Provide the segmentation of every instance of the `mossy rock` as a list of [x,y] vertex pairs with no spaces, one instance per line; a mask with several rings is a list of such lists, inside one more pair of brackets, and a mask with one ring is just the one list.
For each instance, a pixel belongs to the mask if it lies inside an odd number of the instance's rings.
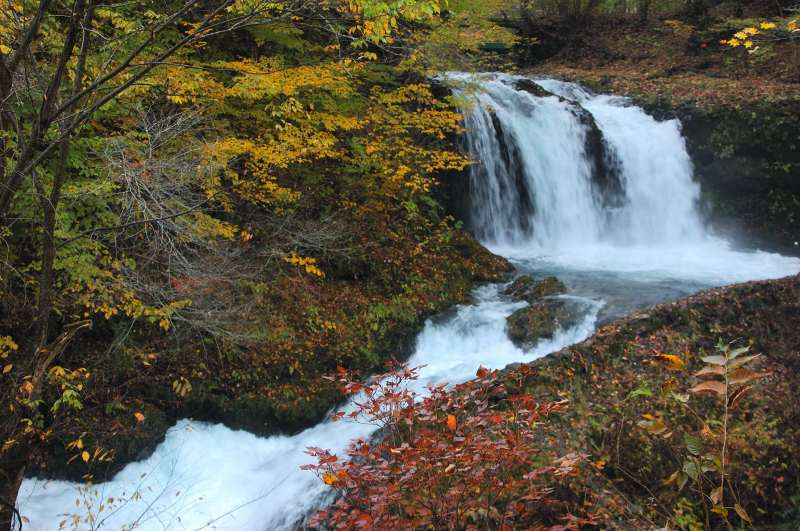
[[513,313],[507,320],[506,330],[509,337],[514,343],[522,348],[529,348],[535,346],[540,339],[551,339],[559,329],[566,329],[575,325],[579,318],[579,313],[569,301],[557,299],[534,303]]
[[534,302],[545,297],[563,294],[567,291],[566,286],[558,278],[551,276],[538,281],[527,275],[523,275],[514,280],[502,293],[509,296],[515,301],[526,301],[530,303]]

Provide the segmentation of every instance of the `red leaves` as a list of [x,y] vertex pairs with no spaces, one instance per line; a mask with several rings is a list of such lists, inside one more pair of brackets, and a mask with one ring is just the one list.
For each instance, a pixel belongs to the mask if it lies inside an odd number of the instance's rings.
[[[550,511],[550,489],[545,482],[573,475],[585,457],[571,454],[544,467],[537,436],[546,417],[563,409],[566,402],[538,404],[530,394],[509,395],[503,384],[492,379],[496,373],[482,368],[478,370],[478,380],[447,389],[441,385],[428,388],[427,396],[421,397],[405,389],[408,379],[416,376],[416,371],[401,366],[397,371],[369,384],[355,384],[342,380],[342,385],[349,389],[362,389],[355,401],[358,419],[382,427],[383,438],[375,442],[357,441],[348,451],[348,459],[341,459],[320,448],[309,448],[308,453],[317,458],[317,464],[302,467],[316,473],[321,480],[339,493],[338,501],[328,510],[317,515],[313,524],[323,528],[340,529],[374,528],[379,529],[438,528],[444,523],[455,528],[518,528],[533,525],[542,511]],[[336,414],[337,419],[349,416]]]

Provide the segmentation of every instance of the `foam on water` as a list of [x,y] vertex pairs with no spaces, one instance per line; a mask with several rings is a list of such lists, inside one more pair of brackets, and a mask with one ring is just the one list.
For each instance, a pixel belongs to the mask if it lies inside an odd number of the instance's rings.
[[[453,74],[446,76],[472,105],[467,108],[467,148],[479,163],[470,173],[473,230],[491,249],[512,259],[523,272],[558,274],[571,287],[569,296],[586,309],[580,323],[524,353],[505,335],[505,319],[524,305],[500,296],[501,286],[485,286],[475,291],[473,302],[425,324],[409,364],[422,367],[416,390],[432,383],[456,383],[472,378],[478,367],[501,368],[511,363],[535,359],[590,336],[605,302],[621,311],[690,293],[702,288],[747,280],[773,278],[800,272],[800,260],[769,253],[736,251],[730,244],[708,233],[696,208],[701,192],[692,177],[692,168],[677,121],[658,122],[622,98],[594,95],[577,85],[553,80],[536,81],[557,96],[538,97],[514,86],[519,76]],[[183,420],[175,425],[149,458],[127,465],[112,481],[89,487],[73,483],[27,479],[20,490],[19,505],[32,530],[54,530],[72,515],[94,516],[93,524],[79,523],[79,529],[219,529],[242,530],[289,529],[328,499],[328,488],[311,473],[298,468],[312,461],[304,452],[311,445],[342,453],[353,439],[369,437],[374,428],[359,423],[323,422],[296,435],[263,438],[222,426]],[[587,126],[579,117],[588,110],[603,135],[606,150],[617,166],[622,197],[611,207],[598,195],[593,166],[586,150]]]
[[[140,529],[214,529],[245,530],[290,529],[325,499],[327,488],[312,473],[300,470],[299,466],[313,462],[304,452],[310,446],[322,447],[341,454],[353,439],[368,437],[375,430],[372,426],[348,422],[324,422],[297,435],[261,438],[246,432],[229,430],[223,426],[182,420],[169,431],[165,440],[148,459],[128,465],[111,481],[92,487],[65,482],[26,480],[22,488],[19,501],[24,515],[31,521],[27,528],[34,530],[56,529],[63,515],[86,514],[85,499],[91,503],[101,529],[135,528]],[[534,351],[525,353],[512,344],[504,332],[505,317],[525,304],[499,300],[497,286],[486,286],[475,291],[476,304],[458,307],[451,317],[438,323],[429,321],[418,339],[416,351],[410,361],[411,366],[423,366],[414,390],[422,392],[427,384],[461,382],[473,377],[479,366],[500,369],[511,363],[532,359],[586,338],[593,331],[600,302],[578,298],[588,310],[580,325],[568,330],[559,330],[553,339],[540,343]],[[96,508],[111,496],[117,501],[114,512],[97,513]],[[81,507],[76,508],[75,501],[81,499]]]

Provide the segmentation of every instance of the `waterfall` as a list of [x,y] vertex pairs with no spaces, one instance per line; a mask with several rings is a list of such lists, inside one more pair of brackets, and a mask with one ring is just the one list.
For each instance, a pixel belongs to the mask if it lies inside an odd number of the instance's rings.
[[[485,285],[473,292],[474,302],[428,323],[420,334],[409,365],[422,367],[416,389],[424,393],[423,384],[464,382],[481,366],[500,369],[514,362],[530,361],[590,336],[602,310],[607,317],[666,300],[673,300],[705,288],[732,282],[780,277],[800,271],[799,260],[763,252],[739,252],[707,232],[696,209],[700,193],[677,121],[658,122],[622,98],[595,95],[577,85],[553,80],[536,81],[549,95],[519,76],[483,75],[450,74],[465,105],[466,147],[476,163],[470,170],[471,228],[489,248],[512,259],[519,270],[532,275],[554,274],[566,282],[571,300],[584,306],[583,319],[525,352],[511,342],[505,332],[505,319],[526,304],[509,300],[501,285]],[[327,448],[341,455],[354,438],[368,438],[375,428],[356,423],[324,421],[300,433],[261,438],[248,433],[184,419],[176,423],[150,457],[128,465],[111,480],[96,486],[26,478],[19,493],[20,512],[30,521],[26,529],[45,531],[59,529],[59,521],[79,518],[78,529],[214,529],[256,531],[296,528],[301,519],[330,499],[328,486],[299,466],[312,462],[305,450],[311,446]]]
[[[576,84],[552,80],[540,80],[535,82],[550,95],[532,93],[524,78],[507,75],[493,75],[481,81],[479,90],[461,89],[461,95],[473,104],[466,114],[467,149],[476,162],[470,171],[471,227],[485,242],[518,246],[525,244],[543,251],[573,247],[608,244],[621,246],[658,245],[705,241],[707,235],[697,209],[701,189],[692,178],[692,165],[677,121],[658,122],[623,98],[593,94]],[[469,79],[465,76],[451,75],[450,79]],[[590,142],[593,133],[599,135],[599,141]]]

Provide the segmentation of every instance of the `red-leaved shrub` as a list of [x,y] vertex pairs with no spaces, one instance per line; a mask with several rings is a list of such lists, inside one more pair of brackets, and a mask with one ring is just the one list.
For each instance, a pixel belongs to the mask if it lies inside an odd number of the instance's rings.
[[558,458],[547,457],[538,447],[539,435],[550,415],[557,414],[566,405],[562,402],[536,403],[530,395],[509,393],[504,385],[497,382],[496,373],[480,368],[476,380],[447,389],[442,385],[428,387],[425,397],[407,390],[407,383],[417,378],[418,370],[401,365],[385,376],[367,384],[352,381],[343,370],[339,376],[344,392],[355,397],[356,410],[350,414],[336,413],[335,419],[372,423],[380,428],[373,440],[356,440],[347,452],[347,459],[340,459],[324,449],[309,448],[308,453],[317,458],[317,463],[303,467],[314,472],[338,494],[336,501],[311,519],[311,526],[340,529],[363,528],[388,529],[500,529],[550,527],[557,529],[572,529],[592,521],[563,514],[552,498],[553,486],[562,478],[574,474],[583,456],[573,454]]

